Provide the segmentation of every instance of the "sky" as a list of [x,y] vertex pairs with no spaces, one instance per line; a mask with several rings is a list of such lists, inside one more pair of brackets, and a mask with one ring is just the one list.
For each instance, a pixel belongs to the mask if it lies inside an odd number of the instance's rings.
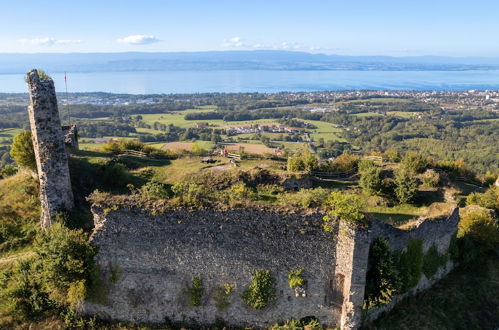
[[315,0],[299,1],[261,0],[229,1],[207,0],[202,1],[182,0],[176,1],[160,0],[67,0],[63,1],[45,0],[0,0],[0,53],[73,52],[118,52],[139,51],[156,52],[269,49],[292,50],[326,54],[412,56],[422,55],[499,57],[499,0],[397,0],[363,0]]

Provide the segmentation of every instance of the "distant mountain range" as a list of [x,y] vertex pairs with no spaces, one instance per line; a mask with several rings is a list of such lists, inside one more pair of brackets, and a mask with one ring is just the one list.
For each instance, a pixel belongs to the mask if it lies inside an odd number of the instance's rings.
[[304,52],[286,51],[260,50],[258,51],[224,51],[156,53],[142,52],[104,53],[68,53],[0,54],[0,74],[24,73],[33,68],[40,68],[49,72],[105,72],[138,71],[197,70],[371,70],[394,71],[428,71],[499,70],[499,58],[422,56],[406,57],[374,56],[349,56],[314,54]]

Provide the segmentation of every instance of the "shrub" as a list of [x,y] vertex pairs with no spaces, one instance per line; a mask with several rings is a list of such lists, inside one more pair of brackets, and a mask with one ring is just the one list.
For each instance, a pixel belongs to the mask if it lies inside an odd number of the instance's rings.
[[400,169],[396,171],[394,183],[395,183],[395,195],[397,200],[401,203],[407,203],[411,201],[414,197],[416,193],[417,189],[417,181],[410,172],[404,169]]
[[251,283],[248,287],[243,293],[242,298],[248,305],[256,309],[262,309],[266,307],[270,302],[276,298],[275,280],[273,279],[269,270],[256,270],[251,277]]
[[243,183],[239,183],[234,185],[228,190],[229,198],[233,200],[251,200],[256,199],[256,195],[254,191]]
[[186,181],[181,181],[172,186],[172,190],[176,196],[180,199],[183,204],[194,206],[200,206],[205,205],[209,198],[210,193],[205,186],[197,184],[192,182]]
[[154,181],[149,181],[141,188],[142,192],[149,198],[154,199],[166,199],[170,198],[173,194],[172,190],[171,190],[169,185],[160,182]]
[[81,230],[71,230],[56,222],[54,225],[39,234],[34,243],[34,250],[40,261],[38,271],[38,275],[46,291],[49,292],[51,298],[64,305],[68,288],[74,283],[80,281],[90,282],[93,275],[93,258],[96,253],[96,248],[88,243],[87,235]]
[[229,283],[224,283],[224,286],[215,288],[213,295],[213,298],[215,302],[216,307],[221,310],[225,310],[226,309],[230,306],[230,302],[229,298],[235,286]]
[[401,163],[402,167],[406,169],[408,171],[414,173],[420,173],[424,170],[427,165],[426,159],[421,155],[413,152],[409,152],[402,158]]
[[448,255],[446,254],[440,255],[435,245],[432,245],[425,254],[424,257],[422,269],[423,272],[428,279],[432,277],[438,270],[438,269],[446,264],[448,260]]
[[334,159],[331,165],[331,170],[334,172],[348,172],[353,171],[357,169],[357,165],[359,161],[359,157],[357,156],[345,153],[341,155]]
[[331,231],[334,229],[335,221],[340,220],[344,221],[354,226],[365,226],[367,223],[366,218],[362,211],[364,202],[358,195],[345,192],[333,191],[325,203],[325,208],[327,209],[328,215],[324,217],[325,224],[323,228],[327,231]]
[[288,156],[287,166],[287,170],[293,172],[300,171],[304,171],[305,169],[305,164],[300,156],[290,156],[289,158]]
[[6,165],[1,169],[0,170],[0,178],[6,178],[15,175],[17,172],[17,168],[16,168],[12,165]]
[[94,285],[94,278],[95,268],[93,259],[97,249],[87,242],[87,236],[82,230],[71,230],[58,223],[56,223],[44,231],[39,233],[33,245],[35,257],[22,262],[13,271],[10,284],[12,288],[9,294],[9,298],[12,302],[13,308],[18,317],[22,319],[28,319],[54,307],[67,308],[78,308],[87,295],[87,289]]
[[201,306],[202,302],[202,297],[204,292],[204,288],[202,283],[202,279],[196,277],[192,279],[192,283],[188,290],[189,292],[189,301],[191,306]]
[[461,261],[469,262],[485,254],[485,252],[493,250],[499,245],[499,225],[496,219],[494,219],[489,211],[484,209],[475,209],[463,213],[459,223],[457,237],[460,242]]
[[306,317],[299,320],[287,320],[283,323],[279,324],[279,323],[273,325],[269,330],[320,330],[324,329],[316,318],[312,317]]
[[279,200],[281,204],[285,205],[289,205],[306,208],[319,207],[324,204],[328,197],[328,190],[318,187],[320,188],[306,189],[301,189],[297,192],[289,192],[281,194]]
[[32,139],[32,135],[31,131],[24,130],[14,137],[10,153],[11,156],[18,166],[24,168],[36,171],[37,167],[36,162],[34,149]]
[[367,272],[365,294],[365,305],[368,309],[382,304],[386,304],[391,301],[393,296],[397,294],[400,289],[401,284],[399,272],[397,268],[387,240],[383,238],[378,238],[373,243],[369,252],[369,262],[371,266]]
[[418,284],[422,273],[423,261],[424,256],[423,249],[423,244],[422,240],[416,239],[411,239],[408,244],[405,251],[399,253],[398,258],[398,268],[400,272],[401,284],[401,289],[403,293],[408,291]]
[[361,175],[359,184],[363,189],[366,192],[371,195],[379,195],[383,188],[383,181],[381,175],[381,170],[373,163],[369,161],[361,161],[359,164],[359,172]]
[[392,162],[399,162],[400,160],[400,155],[398,151],[393,149],[388,149],[383,155],[383,157],[387,159]]
[[424,186],[429,187],[436,187],[439,185],[440,181],[440,176],[436,171],[432,169],[428,169],[422,176],[423,184]]
[[129,179],[130,175],[125,165],[115,160],[110,160],[101,166],[101,177],[102,181],[107,187],[118,188],[125,186]]
[[472,193],[467,197],[466,204],[469,205],[478,205],[485,208],[499,210],[499,187],[490,187],[486,192],[482,193]]
[[290,287],[290,288],[295,289],[293,288],[299,287],[305,285],[306,281],[303,278],[303,268],[299,269],[297,269],[288,273],[288,283]]

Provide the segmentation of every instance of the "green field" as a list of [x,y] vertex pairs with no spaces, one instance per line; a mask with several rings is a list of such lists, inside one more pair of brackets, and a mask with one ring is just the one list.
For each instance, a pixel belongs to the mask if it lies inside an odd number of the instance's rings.
[[358,113],[352,114],[355,116],[361,118],[378,117],[380,117],[384,115],[379,113],[373,112],[365,112],[363,113]]
[[393,116],[408,119],[415,117],[417,114],[417,112],[396,111],[390,111],[386,114]]
[[22,129],[16,128],[7,128],[5,129],[0,129],[0,145],[10,145],[13,138],[16,135],[22,131]]
[[314,125],[318,128],[314,129],[309,129],[310,134],[313,140],[317,141],[322,138],[326,141],[333,141],[342,142],[346,141],[341,136],[341,129],[333,126],[333,124],[321,121],[313,120],[305,120],[303,121]]

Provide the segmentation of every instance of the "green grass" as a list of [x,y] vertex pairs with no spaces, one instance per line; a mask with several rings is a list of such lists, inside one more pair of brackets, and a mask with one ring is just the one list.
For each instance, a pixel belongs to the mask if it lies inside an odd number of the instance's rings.
[[201,163],[201,157],[183,157],[178,159],[172,160],[170,165],[165,166],[154,169],[154,179],[162,182],[167,183],[173,184],[179,181],[185,176],[189,174],[193,174],[198,173],[204,168],[229,164],[229,160],[225,158],[219,157],[213,157],[219,162],[212,164],[208,164]]
[[372,112],[367,112],[363,113],[358,113],[352,114],[355,116],[361,118],[378,117],[384,116],[383,115],[383,114]]
[[318,128],[308,130],[313,140],[317,141],[322,138],[326,141],[335,141],[342,142],[347,141],[340,136],[342,130],[333,126],[333,124],[325,122],[313,120],[303,120],[303,121],[314,125]]
[[396,111],[390,111],[386,113],[392,116],[409,119],[409,118],[413,118],[416,114],[416,112],[412,112]]
[[11,143],[11,141],[14,137],[15,136],[22,131],[22,129],[16,128],[7,128],[5,129],[0,129],[0,145],[10,145]]
[[396,205],[392,207],[376,206],[367,208],[366,211],[372,214],[375,218],[379,219],[396,226],[401,225],[410,220],[418,217],[422,215],[429,210],[426,206],[419,207],[409,204],[402,204],[400,205]]

